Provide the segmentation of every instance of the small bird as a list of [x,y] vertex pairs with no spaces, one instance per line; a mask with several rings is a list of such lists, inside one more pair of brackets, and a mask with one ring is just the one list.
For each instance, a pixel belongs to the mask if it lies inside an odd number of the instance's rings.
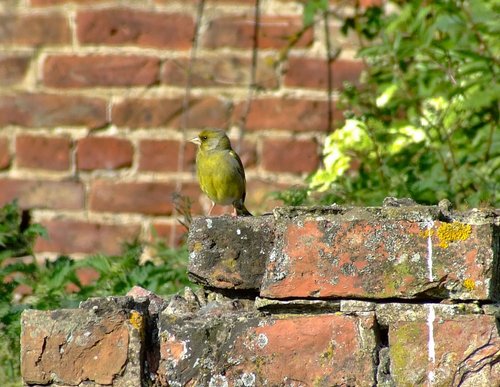
[[226,205],[232,205],[234,209],[231,215],[249,216],[253,216],[247,209],[244,204],[246,193],[246,182],[244,169],[240,158],[232,148],[230,141],[226,134],[222,130],[216,129],[208,129],[200,132],[197,137],[189,140],[198,145],[198,149],[196,157],[197,175],[200,186],[203,192],[209,197],[212,202],[212,206],[208,214],[210,216],[215,204]]

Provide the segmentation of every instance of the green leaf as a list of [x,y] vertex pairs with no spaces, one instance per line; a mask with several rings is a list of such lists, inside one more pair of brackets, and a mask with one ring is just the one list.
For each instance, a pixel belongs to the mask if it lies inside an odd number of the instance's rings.
[[314,18],[318,13],[328,11],[328,0],[309,0],[304,4],[303,19],[304,26],[309,26],[313,24]]

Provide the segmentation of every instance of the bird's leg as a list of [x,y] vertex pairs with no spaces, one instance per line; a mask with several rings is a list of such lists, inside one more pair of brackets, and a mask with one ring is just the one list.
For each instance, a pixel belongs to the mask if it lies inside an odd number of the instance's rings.
[[236,207],[233,207],[233,209],[232,214],[231,212],[232,217],[236,217],[237,216],[237,212]]
[[216,203],[212,201],[212,205],[207,215],[208,216],[210,216],[212,211],[214,208]]

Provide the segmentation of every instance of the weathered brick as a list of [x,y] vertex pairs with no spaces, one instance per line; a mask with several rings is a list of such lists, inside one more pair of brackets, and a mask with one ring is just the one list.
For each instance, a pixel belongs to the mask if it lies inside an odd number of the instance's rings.
[[[500,298],[500,274],[497,268],[495,246],[498,242],[498,231],[493,224],[494,212],[482,211],[475,213],[455,213],[452,222],[438,221],[440,210],[436,207],[415,206],[387,207],[369,209],[336,207],[313,210],[297,208],[274,208],[275,222],[269,226],[269,217],[253,218],[218,218],[194,220],[187,244],[191,252],[190,270],[198,281],[211,287],[236,288],[243,283],[246,288],[259,289],[262,297],[281,299],[296,298],[352,298],[383,299],[398,298],[413,299],[496,300]],[[257,254],[249,253],[248,242],[239,248],[240,239],[257,242],[255,248],[266,252],[267,260],[264,273],[260,272],[262,258]],[[233,257],[245,257],[244,264],[253,268],[252,277],[239,266],[244,263],[234,262]],[[247,230],[267,228],[266,235],[246,235]],[[226,251],[229,244],[233,247],[230,252]]]
[[68,55],[54,55],[46,58],[43,67],[43,80],[45,85],[52,87],[61,87],[65,88],[107,86],[123,87],[128,86],[151,85],[157,82],[159,77],[159,59],[151,57],[141,56],[97,55],[84,56]]
[[0,137],[0,170],[5,169],[9,167],[11,162],[11,157],[9,147],[9,142],[8,138],[4,137]]
[[175,248],[183,245],[187,237],[187,231],[185,227],[177,222],[175,224],[155,222],[152,226],[152,234],[151,236],[153,240],[156,238],[163,240],[167,243],[168,246]]
[[139,236],[140,230],[140,225],[129,224],[125,225],[111,225],[95,223],[88,223],[83,221],[71,220],[54,219],[39,222],[46,228],[48,235],[48,239],[38,238],[35,245],[35,252],[56,252],[60,254],[81,253],[94,253],[117,254],[121,253],[121,247],[124,242],[130,242]]
[[373,312],[362,317],[331,314],[320,315],[255,317],[232,311],[219,317],[201,314],[196,318],[183,319],[175,315],[162,316],[160,323],[160,363],[159,372],[168,384],[188,385],[240,385],[269,386],[288,385],[300,381],[300,385],[309,386],[317,385],[322,386],[345,385],[367,386],[375,384],[376,341],[374,331],[375,322]]
[[[191,252],[188,270],[197,282],[213,287],[224,288],[249,289],[258,289],[264,272],[266,258],[269,254],[272,242],[274,222],[271,217],[234,218],[222,217],[212,218],[194,218],[189,231],[188,246]],[[247,241],[252,241],[251,245]]]
[[93,98],[77,96],[47,94],[17,93],[19,94],[6,95],[0,96],[0,125],[16,125],[32,127],[77,126],[85,126],[91,128],[98,128],[103,126],[107,123],[106,110],[106,104],[104,100]]
[[78,141],[76,152],[77,167],[82,170],[108,169],[109,170],[122,168],[131,166],[133,161],[133,147],[129,140],[111,137],[87,137]]
[[14,55],[0,55],[0,86],[8,86],[16,84],[21,82],[24,78],[28,70],[30,61],[30,56]]
[[[183,101],[181,98],[173,99],[127,99],[113,106],[112,113],[112,122],[119,126],[124,126],[134,128],[140,128],[161,127],[165,126],[177,128],[182,127],[183,117]],[[201,99],[194,99],[189,102],[187,127],[192,128],[217,127],[223,127],[227,126],[229,118],[229,106],[224,102],[216,98],[209,97]]]
[[132,44],[145,47],[154,47],[170,49],[185,50],[190,49],[194,33],[194,23],[191,16],[178,13],[166,13],[142,11],[137,9],[117,8],[110,9],[82,11],[78,13],[76,19],[78,40],[84,44],[128,45]]
[[[246,127],[250,130],[259,130],[274,129],[294,131],[324,131],[328,130],[328,103],[325,101],[314,101],[302,99],[266,98],[252,100],[247,118]],[[233,122],[239,122],[245,112],[246,103],[242,102],[237,105],[233,114]],[[338,119],[342,118],[339,111],[332,106],[334,117]]]
[[93,309],[65,309],[53,311],[24,310],[21,319],[21,357],[23,381],[27,384],[38,384],[76,385],[89,382],[96,385],[141,385],[142,373],[141,358],[144,346],[143,340],[145,325],[144,311],[104,307],[97,306]]
[[[427,385],[446,386],[490,386],[497,385],[500,380],[500,339],[497,326],[497,322],[494,316],[480,315],[472,315],[456,316],[450,319],[437,316],[434,320],[431,311],[432,305],[427,305],[428,321],[411,321],[397,322],[389,327],[389,353],[391,365],[391,375],[397,385],[423,386]],[[432,325],[432,332],[428,329]]]
[[266,322],[244,332],[237,338],[231,357],[239,359],[238,364],[228,370],[226,377],[232,382],[252,374],[256,376],[256,385],[278,385],[285,381],[300,381],[305,385],[352,385],[365,386],[374,385],[376,346],[377,346],[374,331],[375,320],[373,314],[362,317],[329,314],[325,315],[288,317]]
[[[296,58],[290,58],[287,71],[284,80],[286,86],[327,89],[328,87],[328,65],[326,59]],[[363,63],[359,61],[337,60],[331,63],[330,68],[333,82],[332,84],[333,88],[342,89],[344,82],[357,83],[359,79],[360,74],[364,67]]]
[[[126,183],[117,183],[101,180],[92,183],[90,191],[90,209],[94,211],[101,211],[118,213],[120,212],[141,213],[153,215],[170,215],[173,209],[172,196],[175,191],[175,183],[148,182]],[[194,185],[185,184],[183,188],[184,192],[188,194],[197,189]]]
[[[142,140],[139,145],[139,170],[144,171],[167,172],[177,171],[178,167],[178,160],[180,148],[180,142],[176,140],[154,140]],[[196,147],[193,143],[185,143],[183,170],[193,170],[195,157]]]
[[[190,82],[192,87],[247,87],[251,79],[251,59],[234,56],[217,56],[215,57],[208,57],[196,58],[192,65]],[[162,76],[162,82],[169,85],[185,87],[187,83],[187,76],[190,60],[187,58],[177,58],[167,60],[165,64]],[[261,88],[268,89],[276,88],[278,85],[278,76],[272,64],[264,59],[257,61],[256,78],[256,85]]]
[[16,137],[16,161],[18,166],[23,168],[44,169],[61,171],[70,169],[70,161],[71,139],[62,137],[50,137],[26,135],[21,135]]
[[276,172],[285,172],[298,173],[311,172],[317,169],[319,162],[318,146],[315,140],[276,139],[265,139],[263,144],[262,153],[262,164],[265,170]]
[[[254,43],[255,21],[253,17],[233,15],[218,18],[211,21],[205,34],[203,41],[204,46],[208,48],[230,47],[241,48],[252,48]],[[278,49],[286,47],[295,36],[302,30],[303,26],[302,18],[294,16],[271,16],[263,15],[260,19],[258,45],[260,49]],[[313,41],[313,31],[309,27],[302,35],[293,46],[299,48],[309,46]]]
[[36,46],[43,45],[58,45],[71,43],[71,34],[68,21],[63,15],[56,13],[41,15],[24,15],[11,13],[0,15],[0,24],[2,27],[0,30],[0,44]]
[[15,199],[19,199],[19,205],[23,208],[36,208],[57,209],[76,210],[84,208],[85,196],[84,186],[80,183],[69,181],[43,181],[16,179],[0,178],[0,206]]
[[[500,294],[495,276],[493,244],[496,237],[492,224],[447,223],[435,220],[431,227],[424,209],[406,207],[398,209],[392,208],[381,218],[371,216],[369,212],[351,212],[350,219],[347,211],[343,216],[327,215],[318,220],[304,215],[285,221],[279,227],[278,238],[268,263],[261,290],[262,296],[273,298],[304,297],[411,298],[430,297],[438,298],[487,300],[497,298]],[[420,220],[407,220],[406,214],[420,214]]]

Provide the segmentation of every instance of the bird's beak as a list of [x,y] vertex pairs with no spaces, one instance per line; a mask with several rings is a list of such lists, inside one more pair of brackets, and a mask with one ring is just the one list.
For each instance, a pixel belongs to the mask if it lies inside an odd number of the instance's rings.
[[201,145],[201,141],[199,137],[195,137],[189,140],[188,141],[193,143],[197,145]]

